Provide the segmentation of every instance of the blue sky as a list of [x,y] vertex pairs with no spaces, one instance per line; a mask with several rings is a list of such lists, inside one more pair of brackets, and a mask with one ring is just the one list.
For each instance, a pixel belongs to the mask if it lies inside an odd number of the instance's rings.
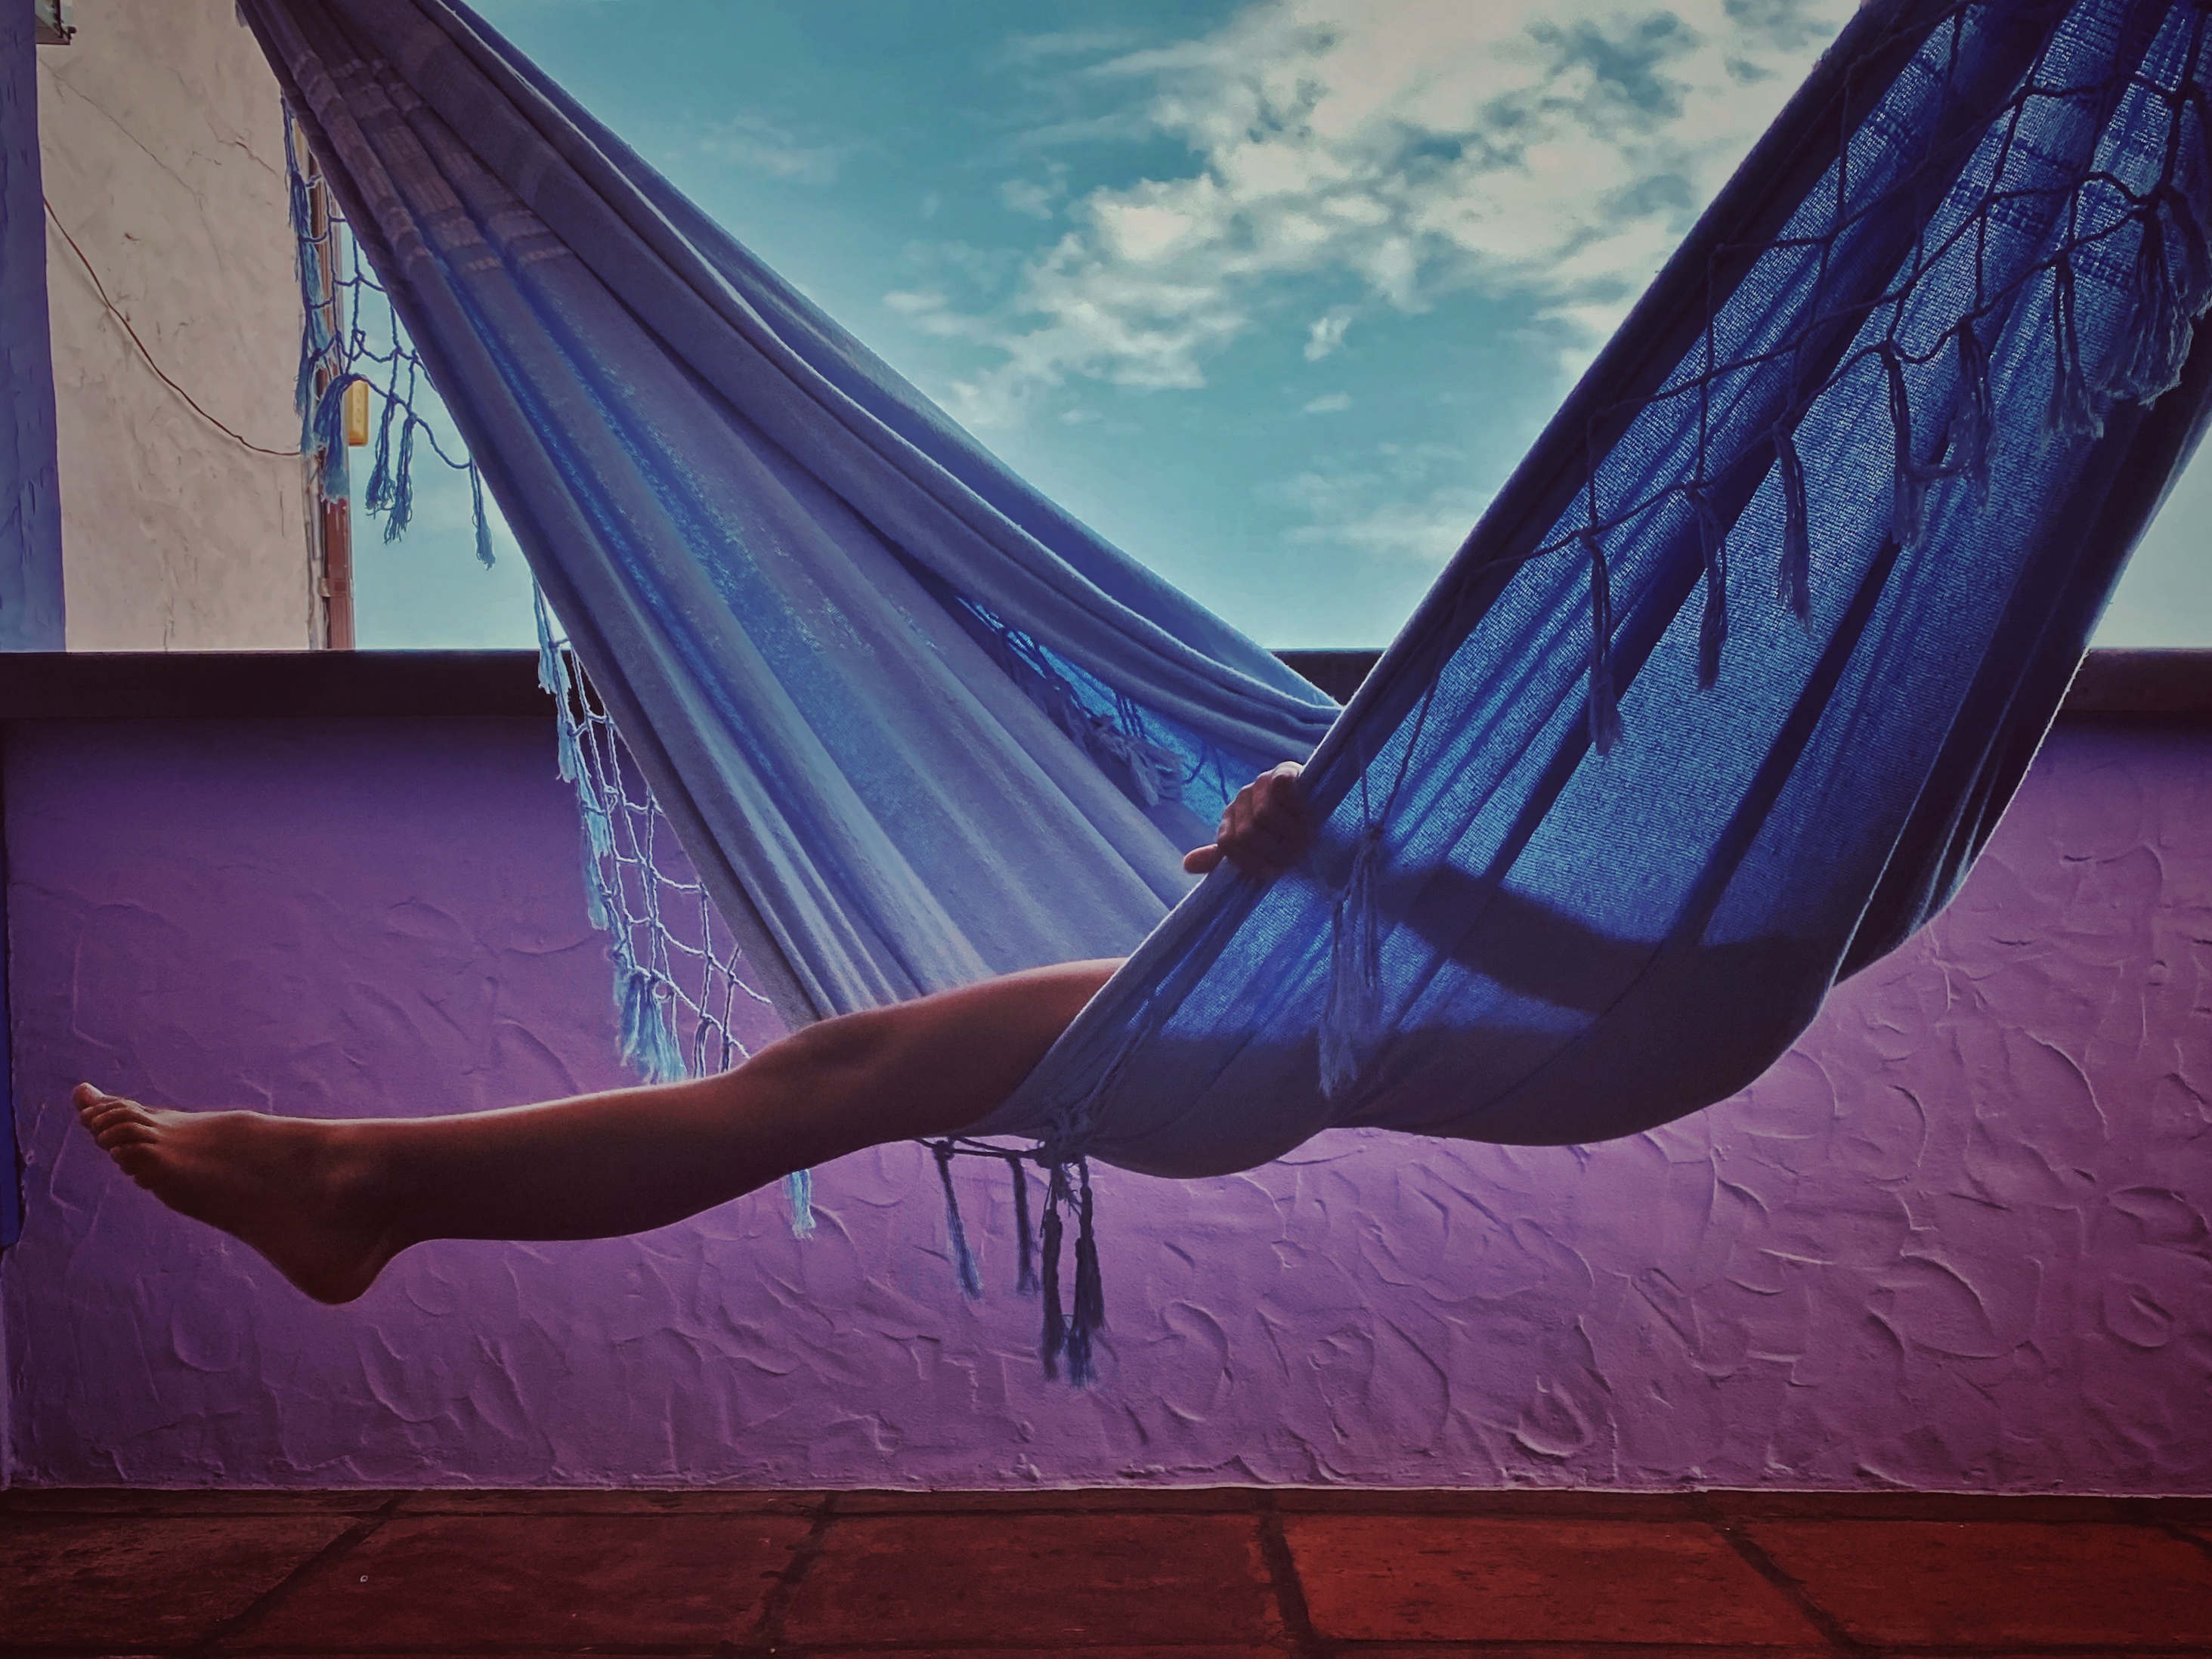
[[[1849,0],[823,0],[738,6],[722,0],[476,0],[480,10],[690,195],[1051,495],[1265,645],[1385,644],[1610,328],[1850,11]],[[356,538],[361,643],[387,647],[531,643],[527,575],[512,547],[489,573],[470,557],[466,490],[425,469],[414,529],[389,546],[366,524]],[[2131,568],[2099,638],[2103,644],[2212,644],[2212,563],[2202,556],[2212,491],[2212,459],[2186,477]]]

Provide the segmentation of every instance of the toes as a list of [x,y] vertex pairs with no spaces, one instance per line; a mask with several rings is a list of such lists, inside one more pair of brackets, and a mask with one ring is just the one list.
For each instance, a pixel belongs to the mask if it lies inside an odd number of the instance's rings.
[[82,1121],[97,1140],[113,1129],[126,1124],[135,1125],[150,1130],[153,1127],[151,1121],[134,1103],[116,1101],[83,1116]]
[[150,1146],[157,1142],[159,1136],[151,1126],[132,1120],[126,1120],[100,1129],[94,1135],[95,1144],[112,1154],[126,1146]]
[[81,1083],[72,1092],[72,1103],[81,1119],[89,1124],[106,1114],[118,1110],[136,1109],[137,1103],[125,1097],[107,1093],[88,1083]]

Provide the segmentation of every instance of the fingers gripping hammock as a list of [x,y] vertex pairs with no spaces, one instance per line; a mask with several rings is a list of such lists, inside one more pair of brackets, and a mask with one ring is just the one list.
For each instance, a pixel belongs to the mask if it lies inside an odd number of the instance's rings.
[[[1830,984],[1899,945],[1953,893],[2047,728],[2119,567],[2205,423],[2212,350],[2190,350],[2212,289],[2212,14],[2200,0],[1875,0],[1850,25],[1565,403],[1343,716],[1261,653],[1041,497],[720,230],[464,8],[446,0],[242,0],[313,148],[645,780],[785,1018],[802,1022],[1045,962],[1135,952],[1023,1087],[975,1133],[1028,1139],[1050,1171],[1046,1237],[1088,1199],[1080,1158],[1175,1176],[1249,1168],[1334,1124],[1565,1144],[1629,1133],[1713,1103],[1755,1079],[1808,1022]],[[1222,870],[1190,891],[1176,863],[1242,778],[1318,744],[1305,778],[1321,836],[1306,867],[1269,885]],[[1080,1373],[1101,1309],[1085,1227],[1073,1316],[1048,1334]]]

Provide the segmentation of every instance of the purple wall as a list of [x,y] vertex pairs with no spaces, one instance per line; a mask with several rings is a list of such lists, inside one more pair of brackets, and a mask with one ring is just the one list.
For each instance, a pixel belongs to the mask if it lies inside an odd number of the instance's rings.
[[605,966],[582,914],[574,817],[538,722],[456,720],[23,724],[7,750],[15,1060],[29,1158],[26,1238],[2,1258],[17,1480],[161,1485],[581,1484],[985,1486],[1136,1481],[2212,1492],[2212,732],[2072,726],[2054,738],[1960,902],[1913,946],[1844,989],[1801,1046],[1746,1096],[1657,1133],[1582,1150],[1515,1150],[1340,1133],[1249,1176],[1176,1185],[1106,1172],[1099,1183],[1111,1334],[1103,1386],[1077,1394],[1037,1376],[1035,1304],[1012,1292],[1010,1202],[999,1181],[967,1175],[969,1225],[983,1237],[988,1299],[963,1304],[945,1267],[933,1169],[908,1146],[878,1150],[818,1172],[819,1232],[795,1242],[773,1194],[638,1239],[571,1245],[433,1244],[404,1256],[367,1299],[341,1310],[307,1304],[244,1249],[157,1208],[79,1139],[63,1103],[79,1075],[161,1103],[264,1105],[308,1114],[413,1113],[482,1107],[616,1082]]

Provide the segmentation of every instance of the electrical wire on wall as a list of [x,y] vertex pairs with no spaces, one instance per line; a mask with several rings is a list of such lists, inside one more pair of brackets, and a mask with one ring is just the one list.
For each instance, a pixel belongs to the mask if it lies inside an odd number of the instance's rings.
[[254,453],[280,459],[298,459],[303,452],[301,448],[278,449],[254,443],[209,410],[164,368],[137,331],[130,317],[115,304],[96,268],[59,217],[50,199],[42,198],[46,215],[88,277],[103,307],[123,329],[152,373],[173,392],[197,416],[246,450]]

